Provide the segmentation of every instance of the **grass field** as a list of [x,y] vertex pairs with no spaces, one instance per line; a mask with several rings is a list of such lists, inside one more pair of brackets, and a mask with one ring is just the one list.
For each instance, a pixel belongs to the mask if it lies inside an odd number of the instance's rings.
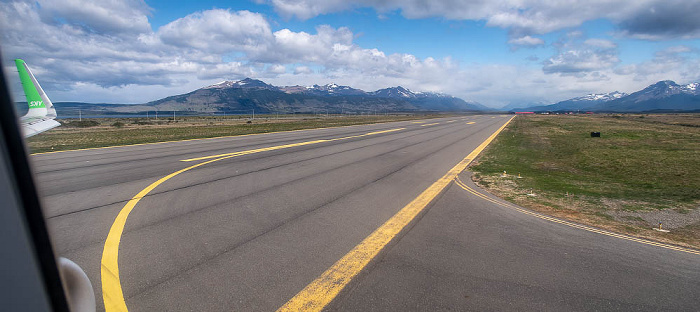
[[60,120],[63,125],[41,134],[28,138],[27,143],[30,153],[36,153],[87,148],[190,139],[251,134],[328,127],[332,127],[440,117],[436,115],[388,115],[366,116],[284,116],[280,119],[275,115],[262,115],[252,119],[240,116],[183,117],[154,119],[142,118],[93,118],[80,121],[73,119],[64,119]]
[[[700,114],[682,115],[549,115],[519,116],[505,129],[472,167],[475,181],[493,193],[523,206],[552,215],[625,233],[698,248],[700,243]],[[659,222],[671,233],[664,233],[652,230]],[[601,137],[596,138],[589,136],[592,131],[601,132]]]

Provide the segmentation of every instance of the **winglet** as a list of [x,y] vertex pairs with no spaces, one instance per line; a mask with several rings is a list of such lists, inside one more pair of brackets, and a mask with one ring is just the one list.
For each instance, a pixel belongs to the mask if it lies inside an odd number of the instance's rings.
[[52,103],[41,87],[29,68],[22,59],[15,59],[15,63],[17,67],[22,85],[27,101],[29,108],[28,113],[20,119],[25,137],[31,136],[50,129],[60,125],[57,121],[53,120],[57,115]]

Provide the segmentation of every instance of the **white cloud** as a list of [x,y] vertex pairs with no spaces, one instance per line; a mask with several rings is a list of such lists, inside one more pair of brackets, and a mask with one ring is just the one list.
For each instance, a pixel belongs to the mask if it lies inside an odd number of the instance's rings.
[[544,61],[543,71],[548,74],[556,73],[564,75],[577,75],[583,78],[586,74],[591,73],[598,78],[601,78],[599,71],[612,68],[620,62],[618,56],[617,45],[611,41],[595,38],[586,40],[582,42],[583,34],[569,34],[553,45],[559,49],[557,54]]
[[147,16],[151,10],[143,0],[101,1],[77,0],[39,0],[38,2],[42,9],[42,17],[49,22],[61,24],[62,23],[67,23],[74,26],[85,28],[91,31],[114,34],[119,33],[137,33],[148,32],[151,28]]
[[174,21],[160,28],[155,35],[165,44],[181,48],[188,48],[213,54],[217,54],[235,51],[251,52],[266,47],[273,38],[269,24],[261,14],[244,11],[232,12],[228,10],[214,9],[206,11],[194,13]]
[[304,74],[310,74],[314,71],[307,66],[298,66],[294,68],[294,73],[295,75]]
[[284,65],[278,64],[273,64],[267,68],[267,72],[274,75],[283,74],[286,72],[286,68]]
[[605,49],[612,49],[617,48],[617,44],[611,41],[603,39],[592,38],[584,41],[584,45],[587,45],[593,47]]
[[534,46],[543,45],[545,41],[539,38],[528,36],[523,36],[523,37],[511,39],[507,42],[510,44],[524,46]]

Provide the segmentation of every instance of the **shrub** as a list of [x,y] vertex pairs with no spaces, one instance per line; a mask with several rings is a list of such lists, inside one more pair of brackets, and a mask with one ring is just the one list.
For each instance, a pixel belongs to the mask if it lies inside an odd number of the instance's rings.
[[82,128],[98,126],[101,124],[97,121],[93,120],[84,120],[82,121],[73,121],[67,122],[63,125],[69,127],[77,127]]

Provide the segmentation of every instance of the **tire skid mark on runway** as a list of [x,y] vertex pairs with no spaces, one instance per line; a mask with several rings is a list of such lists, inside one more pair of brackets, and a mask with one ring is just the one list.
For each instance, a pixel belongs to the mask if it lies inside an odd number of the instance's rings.
[[682,247],[652,241],[603,230],[552,217],[538,213],[516,206],[516,205],[491,198],[475,190],[467,185],[457,176],[455,179],[456,184],[461,188],[478,197],[503,207],[511,208],[519,212],[545,220],[565,225],[571,227],[591,232],[622,239],[673,250],[694,254],[700,255],[700,251]]

